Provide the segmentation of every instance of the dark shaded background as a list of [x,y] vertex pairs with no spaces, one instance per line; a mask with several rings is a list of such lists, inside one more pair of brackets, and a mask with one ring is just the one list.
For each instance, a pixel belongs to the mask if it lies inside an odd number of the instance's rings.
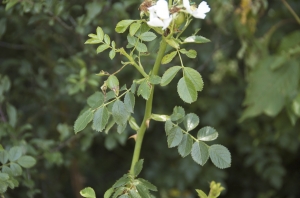
[[[46,0],[22,1],[6,11],[4,4],[0,6],[0,80],[7,76],[11,83],[10,90],[2,95],[6,98],[0,102],[0,110],[3,115],[0,122],[0,144],[8,148],[14,145],[25,145],[29,153],[39,161],[35,167],[26,171],[20,180],[20,187],[7,191],[6,198],[31,197],[53,198],[79,197],[79,191],[86,186],[93,186],[99,198],[119,178],[129,170],[134,144],[132,139],[126,140],[133,132],[128,128],[121,136],[113,130],[107,134],[93,131],[89,127],[75,136],[72,127],[80,111],[85,107],[88,96],[99,90],[105,79],[94,75],[101,70],[112,72],[119,69],[121,59],[118,55],[112,62],[106,52],[96,55],[96,45],[83,45],[89,33],[94,33],[98,25],[120,46],[126,46],[126,35],[115,34],[114,27],[120,19],[139,19],[138,5],[142,2],[137,0],[115,1]],[[177,105],[183,106],[187,112],[193,112],[200,116],[200,127],[208,125],[214,127],[221,136],[214,142],[226,146],[232,154],[232,167],[225,170],[218,169],[209,162],[203,167],[194,163],[190,156],[182,159],[176,149],[168,149],[163,125],[153,121],[145,137],[141,155],[145,160],[144,168],[141,176],[155,184],[159,190],[157,197],[196,197],[194,189],[202,189],[208,192],[209,182],[213,180],[220,182],[226,187],[222,197],[239,198],[300,198],[299,115],[291,115],[291,105],[299,91],[299,86],[294,90],[295,94],[285,98],[285,105],[278,114],[270,116],[260,113],[240,122],[238,121],[245,110],[243,105],[251,80],[251,75],[264,59],[278,54],[281,41],[285,38],[289,44],[285,50],[299,50],[289,56],[289,60],[296,60],[295,67],[299,67],[300,48],[300,37],[290,36],[292,32],[300,36],[300,26],[282,1],[252,0],[208,0],[211,10],[205,20],[194,20],[186,35],[201,27],[200,34],[210,39],[211,43],[199,45],[189,45],[187,49],[194,48],[198,54],[196,59],[184,59],[185,64],[199,70],[205,83],[204,89],[199,95],[198,101],[189,106],[180,100],[176,91],[176,79],[169,86],[155,89],[154,113],[171,114],[173,107]],[[128,67],[118,74],[121,84],[131,85],[133,78],[140,78],[139,73],[133,73],[132,68]],[[17,109],[18,119],[16,128],[7,125],[6,103],[12,104]],[[142,120],[144,100],[138,97],[134,115],[138,122]],[[296,13],[300,14],[300,4],[298,0],[289,0],[288,2]],[[172,64],[162,66],[160,75]],[[268,37],[269,43],[265,42],[270,29],[274,32]],[[153,60],[150,56],[149,61],[149,72]],[[23,125],[32,126],[22,131]]]

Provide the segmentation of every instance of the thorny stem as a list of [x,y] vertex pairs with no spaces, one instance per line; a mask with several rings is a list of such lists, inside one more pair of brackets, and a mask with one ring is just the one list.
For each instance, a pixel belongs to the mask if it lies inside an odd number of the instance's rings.
[[[154,85],[151,85],[151,91],[150,96],[146,103],[145,111],[143,120],[139,130],[138,130],[136,142],[134,150],[134,152],[131,165],[130,172],[133,176],[134,173],[134,167],[136,163],[139,159],[142,143],[145,132],[149,125],[151,115],[152,111],[152,107],[154,90]],[[153,75],[157,75],[161,64],[161,61],[164,55],[167,45],[166,41],[163,39],[162,39],[158,53],[155,63],[153,67],[152,73]]]

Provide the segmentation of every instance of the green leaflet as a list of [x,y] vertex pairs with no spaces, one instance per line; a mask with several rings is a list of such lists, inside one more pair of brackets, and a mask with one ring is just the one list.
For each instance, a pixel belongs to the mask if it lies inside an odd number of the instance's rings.
[[209,157],[209,153],[208,149],[209,147],[204,143],[200,141],[199,142],[195,142],[192,147],[191,155],[194,161],[199,164],[203,166],[207,161]]
[[9,174],[5,173],[1,173],[0,171],[0,181],[5,181],[9,179]]
[[137,23],[133,23],[130,25],[129,32],[132,37],[133,36],[141,26],[141,23],[139,22],[135,22]]
[[132,198],[141,198],[141,196],[137,193],[139,192],[137,192],[133,189],[132,188],[129,192],[129,194],[131,197]]
[[92,39],[88,39],[84,44],[97,44],[103,42],[101,41],[97,38],[90,38]]
[[182,77],[179,81],[177,87],[177,91],[180,97],[184,102],[189,103],[195,102],[197,99],[197,91],[193,83],[190,79],[186,77]]
[[25,156],[20,157],[17,161],[18,164],[25,168],[30,168],[36,164],[36,161],[33,157],[25,155]]
[[142,159],[141,159],[135,164],[134,169],[134,177],[137,177],[140,173],[143,167],[144,160]]
[[87,103],[92,109],[93,107],[93,109],[98,107],[102,105],[104,101],[104,97],[103,93],[102,93],[98,91],[96,92],[87,99]]
[[102,41],[103,41],[104,37],[104,33],[101,27],[97,27],[96,31],[97,35],[96,35],[99,40]]
[[102,107],[100,108],[95,112],[93,120],[93,126],[92,124],[93,129],[95,129],[97,131],[102,132],[108,122],[109,117],[109,113],[106,107]]
[[206,194],[207,193],[205,193],[201,190],[196,189],[196,191],[198,194],[199,198],[208,198]]
[[117,180],[113,186],[113,188],[117,188],[125,185],[130,182],[130,177],[129,179],[128,175],[124,174],[126,175],[124,175],[119,179]]
[[107,80],[106,83],[107,81],[107,86],[113,91],[114,91],[117,96],[119,93],[119,82],[118,78],[114,75],[110,75]]
[[274,58],[271,56],[262,60],[261,60],[259,65],[253,70],[251,72],[249,79],[249,85],[246,92],[246,98],[244,102],[246,109],[241,116],[240,121],[242,121],[248,118],[264,113],[270,116],[276,116],[282,109],[286,103],[286,98],[287,98],[294,94],[294,92],[297,88],[299,83],[299,68],[298,64],[295,60],[291,60],[285,63],[282,67],[272,70],[269,66],[273,64]]
[[118,125],[124,125],[127,121],[129,118],[130,114],[127,110],[125,105],[122,101],[118,100],[113,104],[112,111],[112,115],[115,121]]
[[221,169],[227,168],[231,166],[231,155],[228,149],[225,147],[221,145],[211,145],[209,149],[209,155],[211,159],[215,166],[216,166]]
[[180,46],[176,39],[172,38],[167,39],[165,38],[164,37],[165,40],[168,44],[169,45],[174,48],[177,49],[179,49]]
[[181,121],[181,119],[184,118],[185,114],[185,110],[180,106],[175,106],[173,110],[173,112],[171,116],[170,117],[172,121],[182,122]]
[[176,56],[177,52],[178,51],[174,51],[170,53],[165,55],[162,60],[161,63],[162,64],[166,64],[172,61],[175,56]]
[[9,154],[8,153],[6,150],[2,150],[4,151],[0,151],[0,161],[2,164],[6,164],[7,163]]
[[137,189],[139,193],[142,198],[151,198],[149,191],[144,186],[140,184],[139,183],[136,187],[136,189]]
[[19,159],[22,155],[23,150],[22,149],[21,147],[15,146],[11,148],[10,149],[8,153],[9,162],[10,161],[15,161]]
[[142,33],[139,37],[142,41],[144,41],[148,42],[154,40],[157,36],[152,32],[146,32]]
[[180,49],[180,51],[183,55],[184,54],[190,58],[196,58],[197,54],[198,53],[194,50],[190,50],[188,51],[185,49]]
[[179,127],[175,127],[173,128],[169,131],[167,140],[168,144],[168,147],[171,148],[179,145],[182,140],[183,136],[183,134],[180,128]]
[[18,176],[22,174],[22,170],[21,166],[16,163],[12,162],[11,161],[10,167],[13,173],[13,176]]
[[91,109],[89,109],[87,110],[77,118],[76,122],[75,120],[74,129],[75,133],[77,133],[81,131],[86,127],[88,123],[92,121],[93,117],[93,113]]
[[140,181],[143,186],[148,189],[152,191],[157,191],[157,187],[153,185],[153,184],[146,180],[141,178],[140,178],[136,180]]
[[146,100],[148,100],[150,96],[151,92],[151,86],[148,82],[147,80],[143,80],[143,81],[140,85],[137,92],[138,97],[140,95]]
[[204,127],[199,130],[197,135],[197,139],[203,141],[212,141],[216,139],[217,139],[218,135],[218,133],[214,128],[207,126],[208,127]]
[[108,45],[110,45],[110,38],[107,33],[106,35],[105,33],[104,38],[104,42]]
[[200,36],[190,36],[184,39],[184,43],[205,43],[210,42],[210,40],[204,37]]
[[109,48],[109,45],[108,45],[104,43],[105,44],[99,45],[99,48],[98,46],[96,51],[97,53],[98,54]]
[[181,156],[184,157],[185,157],[191,153],[192,146],[193,144],[193,139],[189,136],[191,135],[185,134],[184,134],[181,142],[178,147],[178,151]]
[[204,83],[201,76],[199,72],[192,68],[186,67],[183,68],[184,74],[184,76],[188,78],[193,84],[197,91],[202,91],[204,84]]
[[96,198],[96,196],[95,191],[90,187],[86,187],[88,188],[84,188],[84,189],[80,191],[80,195],[86,198]]
[[186,130],[189,131],[190,131],[197,127],[199,123],[199,118],[196,114],[192,113],[190,113],[186,115],[183,122],[184,125]]
[[154,85],[159,84],[160,84],[161,80],[161,77],[160,77],[156,75],[150,75],[149,82],[152,84],[156,84]]
[[136,49],[140,52],[147,52],[148,51],[147,46],[143,43],[137,42],[135,48],[136,46]]
[[118,22],[116,26],[115,30],[117,33],[121,33],[125,32],[127,28],[128,28],[130,24],[134,22],[136,20],[123,20],[119,22]]
[[110,198],[114,191],[114,188],[111,188],[107,190],[104,195],[104,198]]
[[172,124],[171,120],[167,120],[165,123],[165,129],[166,135],[168,135],[173,127],[173,122]]
[[109,52],[109,56],[111,60],[115,57],[116,54],[115,49],[113,49]]
[[165,86],[169,84],[173,79],[181,68],[180,66],[174,66],[172,67],[165,71],[165,72],[162,77],[161,82],[160,81],[161,86]]
[[9,124],[13,127],[15,127],[17,122],[17,112],[16,108],[12,105],[8,103],[6,105],[7,115],[8,113]]
[[131,92],[127,92],[125,95],[124,99],[124,103],[126,107],[126,108],[129,112],[133,113],[134,108],[135,104],[135,97],[133,93]]

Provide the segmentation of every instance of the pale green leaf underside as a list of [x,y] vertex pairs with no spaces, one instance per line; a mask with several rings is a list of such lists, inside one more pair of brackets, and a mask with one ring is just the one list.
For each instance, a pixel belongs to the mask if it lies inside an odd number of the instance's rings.
[[209,155],[208,146],[204,143],[200,141],[201,142],[195,142],[192,147],[191,155],[194,161],[199,164],[203,166],[207,161],[209,157]]
[[192,146],[193,144],[193,139],[189,136],[191,135],[185,134],[184,134],[181,142],[178,147],[178,151],[181,156],[184,157],[185,157],[191,153]]
[[197,139],[203,141],[212,141],[216,139],[217,139],[218,135],[218,133],[214,128],[207,126],[208,127],[204,127],[199,130],[197,135]]
[[191,103],[197,100],[197,91],[192,81],[190,80],[186,77],[182,77],[179,81],[177,86],[177,90],[180,97],[183,101],[187,103]]
[[190,113],[186,115],[183,122],[184,125],[186,130],[189,131],[190,131],[197,127],[199,123],[199,118],[196,114],[192,113]]
[[175,128],[175,127],[171,130],[170,131],[168,135],[167,141],[168,143],[168,147],[171,148],[179,145],[182,140],[183,136],[183,134],[180,128],[178,127]]
[[227,168],[231,166],[231,155],[228,149],[225,147],[221,145],[211,145],[209,149],[209,155],[214,165],[222,169]]

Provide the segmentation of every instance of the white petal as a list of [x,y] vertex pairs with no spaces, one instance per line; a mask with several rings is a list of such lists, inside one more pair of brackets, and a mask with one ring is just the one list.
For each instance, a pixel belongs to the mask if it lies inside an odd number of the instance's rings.
[[190,8],[190,4],[189,0],[183,0],[183,5],[186,9],[189,8]]
[[203,1],[199,4],[197,11],[197,12],[201,13],[205,13],[204,14],[209,12],[210,11],[210,7],[208,6],[207,2]]
[[162,19],[167,19],[169,18],[169,14],[168,3],[166,0],[158,0],[156,4],[156,12],[157,16],[161,18]]
[[156,9],[156,6],[153,6],[148,8],[150,14],[149,18],[151,19],[149,20],[154,20],[152,19],[157,18],[156,11],[155,13]]
[[163,22],[164,24],[162,30],[165,30],[170,24],[172,20],[172,14],[169,18],[164,20]]
[[163,27],[165,25],[163,21],[162,22],[159,18],[155,17],[157,18],[152,18],[151,20],[146,23],[149,25],[155,27]]
[[192,15],[196,18],[205,19],[206,15],[206,14],[195,11],[195,12],[192,13]]

